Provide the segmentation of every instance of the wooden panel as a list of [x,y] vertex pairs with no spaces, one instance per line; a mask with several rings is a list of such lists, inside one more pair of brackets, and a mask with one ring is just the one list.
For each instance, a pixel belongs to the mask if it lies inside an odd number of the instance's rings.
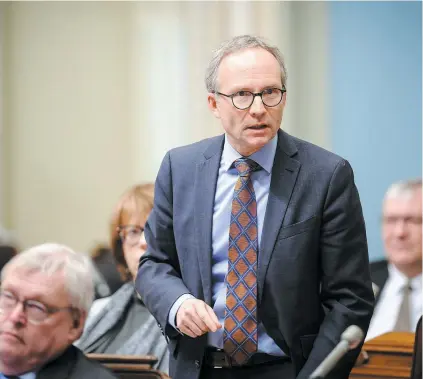
[[363,363],[356,365],[351,372],[350,379],[409,379],[411,374],[415,333],[405,333],[391,332],[380,336],[366,342],[363,347],[362,353],[366,358]]
[[92,359],[101,363],[107,366],[110,365],[120,365],[125,364],[123,365],[129,364],[142,365],[152,368],[158,361],[157,357],[149,355],[140,356],[126,355],[105,354],[101,354],[89,353],[91,354],[86,354],[88,358]]
[[125,355],[103,354],[86,354],[88,358],[95,360],[111,370],[117,376],[121,379],[169,379],[169,376],[157,370],[152,369],[153,365],[159,360],[154,356],[133,356]]

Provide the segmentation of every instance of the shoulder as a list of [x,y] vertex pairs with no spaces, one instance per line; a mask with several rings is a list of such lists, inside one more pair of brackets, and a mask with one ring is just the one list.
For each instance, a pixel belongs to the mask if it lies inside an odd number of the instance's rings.
[[75,368],[72,375],[71,374],[70,379],[86,379],[116,379],[117,377],[113,373],[98,362],[92,360],[86,357],[83,352],[76,348],[77,352],[77,359]]
[[87,323],[98,315],[105,306],[110,302],[112,297],[110,296],[108,297],[102,298],[94,301],[90,309],[87,319]]
[[337,166],[346,162],[344,158],[326,149],[312,143],[290,135],[282,130],[279,135],[282,140],[285,140],[285,145],[288,145],[292,151],[296,151],[294,158],[298,159],[302,164],[311,165],[318,169],[325,169],[334,170]]
[[321,185],[323,189],[327,189],[329,185],[333,188],[345,188],[354,182],[354,175],[352,167],[347,160],[340,156],[321,147],[309,142],[290,135],[282,131],[279,134],[279,146],[283,152],[300,165],[300,180],[310,184],[316,189],[316,186]]
[[204,160],[204,155],[210,154],[212,155],[221,152],[223,148],[224,139],[224,135],[220,135],[218,136],[209,138],[187,145],[175,148],[168,151],[167,156],[171,162],[177,164],[181,163],[188,164],[191,162],[196,163],[200,160]]
[[372,281],[376,284],[381,288],[385,283],[387,279],[389,274],[388,269],[388,262],[385,260],[379,260],[370,263],[370,272]]

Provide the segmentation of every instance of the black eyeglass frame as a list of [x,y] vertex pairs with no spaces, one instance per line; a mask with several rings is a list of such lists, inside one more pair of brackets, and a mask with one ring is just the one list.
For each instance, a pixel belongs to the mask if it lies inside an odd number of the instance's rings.
[[[61,307],[55,307],[49,306],[39,301],[30,299],[21,300],[12,292],[4,289],[0,289],[0,297],[6,294],[12,295],[7,299],[12,300],[12,299],[16,302],[9,308],[5,309],[0,306],[0,313],[6,314],[11,313],[15,309],[18,304],[22,304],[22,309],[25,316],[30,323],[35,324],[39,324],[45,321],[49,317],[54,314],[65,310],[69,310],[73,319],[75,319],[75,315],[73,314],[77,308],[71,306]],[[28,318],[27,307],[29,305],[33,305],[41,309],[45,313],[45,317],[39,320],[35,320],[29,316]]]
[[[225,94],[217,91],[213,91],[214,94],[216,94],[229,98],[231,98],[232,103],[234,107],[240,110],[245,110],[251,107],[255,100],[256,96],[259,96],[261,99],[263,104],[267,107],[274,107],[278,106],[281,102],[283,98],[283,94],[287,92],[285,86],[282,86],[282,89],[278,88],[267,88],[262,91],[258,93],[256,93],[249,91],[244,90],[242,91],[238,91],[232,94]],[[241,92],[248,93],[252,95],[253,95],[251,103],[246,107],[242,108],[237,107],[234,102],[233,98]],[[268,105],[263,99],[263,95],[266,90],[277,90],[281,92],[281,96],[279,101],[277,104],[273,105]]]

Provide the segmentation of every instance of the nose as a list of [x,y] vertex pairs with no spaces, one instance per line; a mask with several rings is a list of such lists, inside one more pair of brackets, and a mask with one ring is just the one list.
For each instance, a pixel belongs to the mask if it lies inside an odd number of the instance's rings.
[[405,220],[401,219],[399,219],[396,223],[394,228],[394,232],[397,237],[404,237],[406,233],[406,225]]
[[264,113],[265,111],[265,107],[261,97],[259,96],[255,96],[252,104],[250,108],[249,109],[251,114],[256,116]]
[[140,237],[139,245],[141,249],[146,250],[147,248],[147,243],[145,237],[145,233],[143,232]]
[[18,323],[23,324],[26,322],[26,318],[24,310],[24,307],[22,303],[17,303],[14,308],[10,310],[7,314],[7,318],[11,321],[16,324]]

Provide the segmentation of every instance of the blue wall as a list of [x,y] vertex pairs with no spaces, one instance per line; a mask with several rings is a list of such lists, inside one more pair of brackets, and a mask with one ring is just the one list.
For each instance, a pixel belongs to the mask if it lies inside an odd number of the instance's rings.
[[380,224],[381,202],[387,187],[394,181],[421,176],[422,168],[422,37],[421,22],[422,10],[420,2],[329,2],[330,39],[331,116],[332,150],[349,160],[355,172],[355,177],[362,201],[368,234],[370,259],[374,260],[383,257],[384,253],[380,235]]

